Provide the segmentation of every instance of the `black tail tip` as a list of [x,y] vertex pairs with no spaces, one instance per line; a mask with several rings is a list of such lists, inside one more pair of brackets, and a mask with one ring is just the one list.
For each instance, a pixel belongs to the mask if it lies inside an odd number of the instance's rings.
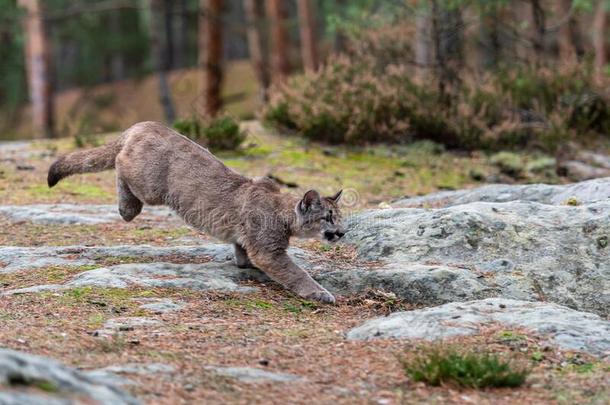
[[52,188],[64,177],[60,174],[58,166],[59,161],[57,161],[53,163],[49,169],[47,180],[49,188]]

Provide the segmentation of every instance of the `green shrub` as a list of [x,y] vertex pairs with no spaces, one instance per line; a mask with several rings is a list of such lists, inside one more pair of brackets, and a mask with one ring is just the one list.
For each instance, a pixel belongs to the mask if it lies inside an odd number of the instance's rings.
[[173,126],[180,133],[197,142],[202,144],[212,150],[220,151],[221,150],[234,150],[238,148],[244,140],[245,136],[244,132],[240,130],[238,122],[229,116],[220,116],[205,121],[201,121],[197,119],[184,119],[176,121]]
[[417,139],[429,139],[450,147],[497,150],[521,148],[527,146],[553,151],[559,144],[580,134],[591,132],[602,134],[610,133],[610,103],[596,90],[591,70],[586,66],[576,65],[569,67],[504,66],[484,75],[474,77],[463,71],[461,85],[446,89],[447,93],[441,94],[433,78],[423,81],[414,80],[415,73],[410,61],[412,37],[407,28],[404,35],[389,35],[395,30],[400,33],[400,23],[398,28],[388,27],[359,36],[346,55],[330,57],[326,64],[317,71],[294,77],[273,90],[263,115],[265,121],[274,126],[293,131],[309,139],[335,143],[364,144],[374,142],[410,142]]
[[407,375],[415,381],[422,382],[435,386],[446,384],[454,384],[458,386],[472,388],[499,387],[517,387],[523,384],[531,370],[514,365],[511,361],[506,361],[494,354],[473,352],[463,353],[454,348],[442,348],[438,345],[431,348],[422,348],[412,360],[403,360],[403,367]]
[[272,100],[264,114],[265,121],[281,128],[294,129],[307,138],[335,143],[351,143],[355,144],[379,141],[387,141],[398,142],[409,138],[409,122],[405,119],[416,113],[417,94],[411,89],[411,83],[405,79],[407,75],[390,67],[383,75],[376,76],[366,72],[373,69],[371,60],[354,63],[347,57],[341,56],[332,59],[327,65],[316,72],[292,78],[272,95]]
[[283,129],[293,130],[297,128],[296,124],[292,120],[289,112],[288,103],[283,101],[280,101],[275,105],[271,108],[267,110],[265,118],[267,122],[273,123],[274,125]]
[[522,176],[524,171],[525,163],[523,159],[519,154],[510,152],[500,152],[490,157],[490,162],[498,167],[502,173],[515,178],[518,178]]
[[75,147],[78,148],[92,148],[100,146],[102,143],[98,137],[94,134],[90,132],[80,132],[75,134],[73,138]]

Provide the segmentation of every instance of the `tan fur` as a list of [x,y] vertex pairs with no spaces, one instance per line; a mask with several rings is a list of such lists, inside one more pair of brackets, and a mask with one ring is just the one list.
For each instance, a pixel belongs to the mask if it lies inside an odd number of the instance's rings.
[[329,240],[337,239],[344,235],[338,205],[341,192],[333,197],[322,197],[314,190],[309,191],[300,199],[281,193],[277,185],[268,178],[254,179],[246,178],[226,166],[206,149],[161,124],[153,122],[142,122],[131,127],[116,140],[104,146],[90,150],[74,152],[58,159],[49,170],[48,180],[50,188],[63,178],[78,173],[94,172],[116,168],[119,212],[126,221],[130,221],[140,213],[143,205],[166,205],[172,208],[191,226],[223,241],[234,244],[237,266],[242,267],[256,266],[276,281],[302,297],[332,303],[335,298],[293,262],[286,253],[290,236],[309,237],[322,234]]

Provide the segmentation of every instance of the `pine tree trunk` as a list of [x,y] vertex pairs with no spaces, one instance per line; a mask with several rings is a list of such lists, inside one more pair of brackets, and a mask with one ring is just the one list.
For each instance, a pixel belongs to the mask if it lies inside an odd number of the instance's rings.
[[463,66],[463,47],[464,43],[463,38],[463,23],[460,9],[450,9],[436,0],[432,0],[432,20],[431,24],[432,36],[432,41],[434,48],[436,69],[438,73],[438,87],[439,93],[444,102],[450,103],[450,98],[449,89],[457,87],[460,83],[459,73]]
[[480,31],[480,42],[481,44],[479,64],[483,69],[495,69],[499,64],[502,54],[502,45],[500,35],[499,25],[501,21],[500,11],[495,6],[481,16]]
[[185,59],[185,45],[187,36],[186,29],[187,28],[186,21],[186,0],[177,0],[174,12],[174,33],[173,35],[175,42],[173,58],[175,68],[184,68],[186,64]]
[[266,11],[269,18],[271,29],[272,56],[273,72],[273,82],[281,82],[285,80],[290,72],[290,66],[288,50],[288,35],[285,23],[285,14],[282,0],[266,0]]
[[51,71],[51,55],[48,40],[47,28],[44,19],[44,10],[42,2],[38,0],[20,0],[19,4],[27,10],[27,14],[24,20],[24,30],[26,34],[25,51],[30,96],[35,136],[40,137],[54,137],[54,98]]
[[301,51],[303,63],[305,70],[316,71],[318,66],[318,58],[315,23],[312,0],[298,0],[298,6],[299,24],[301,44]]
[[[335,29],[333,44],[333,48],[335,53],[341,53],[345,51],[348,44],[348,40],[345,33],[342,29]],[[340,17],[344,17],[346,5],[346,0],[334,0]]]
[[573,16],[569,16],[571,12],[572,0],[558,0],[557,3],[558,17],[564,19],[559,29],[558,36],[559,57],[563,62],[575,62],[577,59],[577,50],[575,42],[575,20]]
[[[123,54],[116,49],[111,58],[110,65],[111,63],[111,77],[113,81],[117,81],[125,79],[125,66]],[[117,36],[121,35],[121,10],[114,10],[110,16],[110,29],[113,35]]]
[[604,73],[607,62],[606,44],[607,26],[607,13],[605,5],[605,0],[599,0],[595,14],[593,24],[593,44],[595,52],[594,66],[596,79],[599,83],[603,82]]
[[531,8],[534,32],[533,43],[533,47],[535,52],[535,56],[538,61],[543,59],[546,46],[545,47],[546,27],[546,18],[544,10],[541,5],[540,0],[531,0]]
[[201,85],[202,102],[201,113],[205,116],[216,116],[222,107],[221,91],[223,78],[222,63],[223,46],[222,39],[222,0],[200,0],[199,35],[199,63],[203,71],[203,79]]
[[174,35],[174,25],[173,0],[164,0],[163,5],[164,26],[165,36],[164,63],[164,68],[166,71],[170,71],[175,68],[174,63],[175,44]]
[[427,2],[419,1],[420,5],[416,11],[416,19],[415,23],[416,27],[415,46],[415,69],[418,80],[425,80],[431,63],[431,25],[430,10],[423,5]]
[[164,13],[164,7],[163,0],[149,0],[150,19],[149,26],[149,37],[153,61],[156,73],[158,77],[160,102],[162,106],[166,122],[173,123],[176,118],[175,110],[171,95],[171,90],[167,78],[167,52],[163,40],[165,32]]
[[264,5],[263,0],[244,0],[244,9],[246,14],[247,28],[247,38],[250,58],[259,82],[260,94],[260,99],[262,103],[266,102],[268,98],[267,92],[271,82],[268,59],[268,50],[265,33],[263,28],[264,18]]

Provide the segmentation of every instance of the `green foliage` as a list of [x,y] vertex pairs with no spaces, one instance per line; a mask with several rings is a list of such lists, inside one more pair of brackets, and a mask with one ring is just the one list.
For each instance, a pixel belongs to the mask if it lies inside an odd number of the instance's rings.
[[[55,58],[55,64],[56,79],[60,88],[66,86],[85,86],[98,84],[110,79],[109,75],[108,62],[113,56],[120,55],[123,59],[127,77],[140,76],[150,71],[150,66],[146,63],[149,59],[149,45],[147,27],[141,17],[141,12],[137,7],[99,12],[83,12],[69,18],[63,18],[53,21],[50,38],[55,49],[61,49],[68,45],[75,51],[63,58]],[[74,1],[66,0],[48,0],[46,5],[48,17],[61,16],[64,11],[74,5]],[[96,1],[90,0],[84,0],[83,5],[93,5]],[[116,28],[110,28],[116,21]]]
[[526,335],[519,334],[509,330],[504,330],[506,331],[502,331],[498,334],[498,338],[502,341],[505,342],[522,341],[526,339]]
[[37,378],[28,378],[27,376],[16,373],[17,374],[8,374],[8,386],[28,386],[35,387],[43,391],[50,393],[54,393],[59,391],[59,387],[53,382],[48,380]]
[[490,162],[498,167],[502,173],[503,173],[516,178],[521,176],[525,165],[523,159],[519,154],[510,152],[501,152],[494,155],[490,157]]
[[177,120],[174,124],[174,128],[179,132],[191,139],[208,147],[209,149],[217,151],[228,150],[236,150],[245,139],[245,133],[241,130],[237,121],[231,117],[226,115],[222,115],[205,121],[198,120],[197,118]]
[[274,307],[273,303],[264,300],[256,299],[249,302],[248,305],[254,308],[263,309],[271,309]]
[[54,393],[59,391],[59,389],[53,382],[44,380],[42,380],[33,385],[35,385],[38,389],[50,393]]
[[318,304],[314,302],[305,300],[293,300],[283,304],[283,309],[288,312],[295,314],[298,314],[304,311],[310,310],[314,310],[318,308]]
[[266,111],[265,117],[266,121],[275,125],[283,129],[292,130],[297,129],[297,124],[292,121],[291,115],[289,110],[289,106],[287,101],[281,100],[274,105]]
[[417,102],[415,93],[408,90],[411,86],[406,75],[389,69],[384,76],[376,76],[370,73],[373,68],[371,61],[356,63],[345,57],[336,57],[317,72],[292,79],[275,94],[264,115],[265,121],[283,128],[295,129],[306,138],[337,143],[363,143],[373,141],[398,141],[403,138],[408,128],[408,123],[403,118],[413,112]]
[[531,357],[533,361],[539,362],[543,360],[544,360],[545,357],[543,353],[539,351],[535,351],[532,355]]
[[91,148],[100,146],[101,144],[99,137],[87,131],[88,132],[79,132],[73,137],[74,141],[74,145],[78,148]]
[[24,60],[23,50],[24,40],[22,26],[20,23],[22,14],[21,10],[16,6],[15,0],[0,0],[0,38],[2,41],[0,47],[0,84],[0,105],[4,105],[11,111],[26,99],[26,86]]
[[378,28],[395,21],[397,17],[403,15],[411,10],[411,7],[405,2],[398,0],[352,0],[345,2],[324,0],[319,2],[320,15],[325,16],[326,28],[331,35],[337,32],[342,32],[354,35],[366,28]]
[[[572,0],[572,7],[573,7],[575,11],[590,12],[592,12],[597,1],[593,0]],[[604,8],[608,11],[610,11],[610,1],[608,0],[601,0],[604,4]]]
[[192,119],[180,119],[173,123],[173,127],[174,129],[184,135],[193,140],[199,141],[199,139],[201,136],[201,122],[194,118]]
[[412,59],[413,27],[403,22],[358,34],[347,55],[331,57],[325,65],[317,71],[294,77],[274,91],[264,113],[265,121],[274,126],[295,131],[306,138],[333,143],[365,144],[372,142],[410,142],[417,139],[429,139],[451,147],[494,150],[513,149],[529,146],[552,151],[561,143],[582,133],[610,134],[610,104],[594,84],[590,67],[577,65],[568,68],[507,65],[474,78],[465,73],[460,85],[440,91],[434,82],[414,80],[415,72],[408,61]]
[[595,371],[595,364],[591,363],[583,363],[585,364],[574,365],[574,369],[577,373],[586,374]]
[[502,387],[518,387],[524,383],[530,371],[523,367],[518,367],[509,361],[505,361],[495,354],[471,352],[463,353],[454,348],[443,348],[438,345],[431,348],[422,348],[413,359],[403,361],[403,367],[407,375],[415,381],[424,382],[433,386],[448,384],[471,388]]

